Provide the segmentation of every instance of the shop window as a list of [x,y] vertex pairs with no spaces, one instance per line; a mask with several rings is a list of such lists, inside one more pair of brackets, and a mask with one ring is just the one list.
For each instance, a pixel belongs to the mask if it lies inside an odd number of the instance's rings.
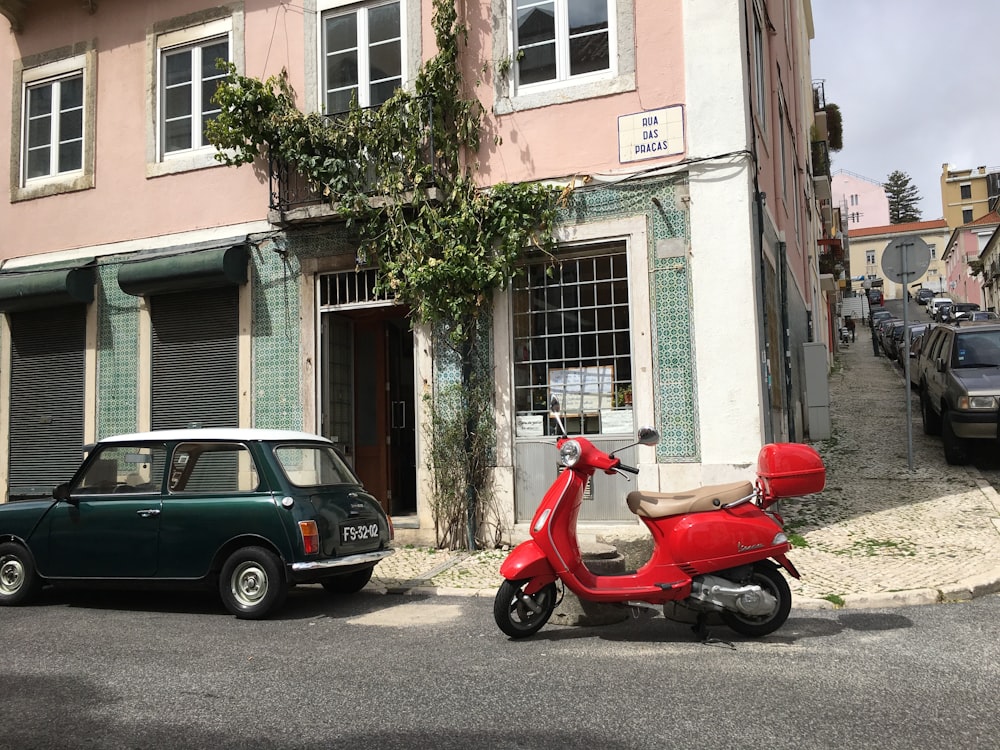
[[601,245],[584,254],[562,258],[554,266],[549,258],[527,265],[524,273],[516,278],[512,290],[513,318],[514,388],[518,438],[555,433],[555,427],[548,414],[555,398],[571,434],[632,433],[632,371],[629,288],[625,242]]

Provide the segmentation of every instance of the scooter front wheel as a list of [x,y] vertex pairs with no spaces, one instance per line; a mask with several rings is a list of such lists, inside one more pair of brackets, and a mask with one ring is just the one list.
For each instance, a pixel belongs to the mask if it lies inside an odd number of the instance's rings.
[[543,627],[550,617],[556,605],[556,586],[551,582],[533,594],[525,594],[524,590],[531,580],[529,579],[515,581],[505,580],[498,590],[494,603],[494,617],[499,628],[511,638],[521,638],[531,636]]

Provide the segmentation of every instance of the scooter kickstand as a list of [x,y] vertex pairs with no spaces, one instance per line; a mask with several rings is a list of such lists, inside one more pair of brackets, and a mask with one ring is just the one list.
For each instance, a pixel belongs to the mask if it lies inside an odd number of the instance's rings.
[[702,645],[723,645],[727,646],[732,650],[736,650],[735,645],[731,642],[710,636],[710,632],[706,624],[707,616],[703,613],[699,613],[696,622],[692,627],[692,631],[695,633]]

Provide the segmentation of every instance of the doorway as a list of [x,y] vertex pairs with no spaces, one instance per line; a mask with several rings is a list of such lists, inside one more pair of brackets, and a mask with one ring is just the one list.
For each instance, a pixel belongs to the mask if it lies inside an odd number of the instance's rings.
[[405,309],[397,304],[326,309],[321,312],[320,422],[323,435],[332,440],[348,459],[366,487],[381,503],[388,514],[396,517],[416,515],[417,503],[414,352],[412,332]]

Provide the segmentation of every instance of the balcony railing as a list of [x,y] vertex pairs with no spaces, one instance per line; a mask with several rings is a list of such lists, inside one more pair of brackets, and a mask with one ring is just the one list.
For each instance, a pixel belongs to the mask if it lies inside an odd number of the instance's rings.
[[830,159],[828,142],[823,139],[818,141],[813,141],[811,145],[812,153],[813,177],[819,177],[824,176],[830,178]]
[[[331,204],[336,202],[338,196],[329,194],[324,186],[312,183],[287,162],[272,155],[269,159],[269,209],[283,214],[305,208]],[[412,100],[403,106],[413,105],[422,109],[412,120],[420,126],[416,136],[419,141],[419,165],[430,169],[415,169],[415,173],[421,175],[418,181],[404,182],[404,188],[429,187],[427,175],[433,175],[437,168],[433,137],[433,101],[427,97]],[[362,150],[358,155],[356,167],[359,179],[370,188],[365,191],[370,197],[376,197],[375,175],[372,166],[365,163],[365,156]],[[343,119],[343,114],[324,117],[327,127],[336,128]],[[366,110],[373,113],[380,108],[370,108]]]

